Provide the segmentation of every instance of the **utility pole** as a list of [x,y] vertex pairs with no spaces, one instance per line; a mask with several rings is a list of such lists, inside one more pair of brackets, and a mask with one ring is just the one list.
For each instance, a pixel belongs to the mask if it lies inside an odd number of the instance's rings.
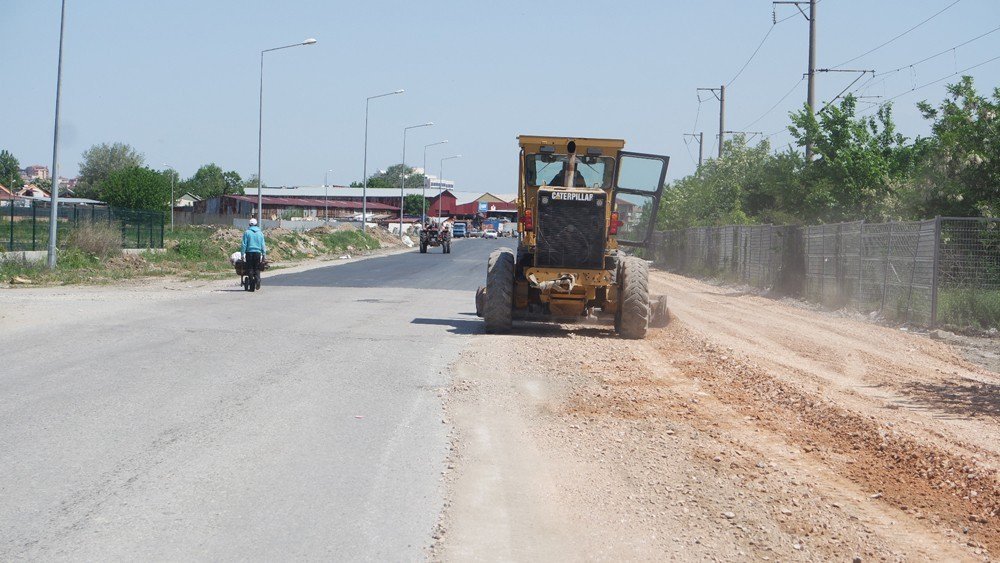
[[66,0],[62,0],[61,5],[59,41],[54,122],[52,169],[53,187],[50,193],[50,213],[49,236],[47,248],[47,265],[49,269],[55,269],[57,264],[57,245],[59,180],[58,155],[61,87],[63,52],[63,40],[64,36]]
[[699,146],[698,169],[702,168],[704,152],[703,149],[704,134],[705,133],[701,132],[697,134],[684,134],[684,137],[690,137],[697,140]]
[[[810,115],[815,115],[815,85],[816,63],[816,6],[819,0],[801,0],[797,1],[775,1],[771,3],[774,5],[794,5],[809,23],[809,36],[807,100]],[[806,162],[812,161],[812,146],[809,142],[806,146]],[[810,10],[808,16],[802,9],[801,5],[808,5]]]
[[721,159],[723,155],[723,149],[725,130],[725,85],[722,85],[718,88],[697,88],[697,91],[708,91],[712,93],[720,103],[719,124],[719,134],[718,157]]

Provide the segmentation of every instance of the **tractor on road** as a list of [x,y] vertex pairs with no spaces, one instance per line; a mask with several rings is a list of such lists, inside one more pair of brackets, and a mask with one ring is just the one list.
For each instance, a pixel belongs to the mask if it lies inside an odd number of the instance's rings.
[[488,259],[486,284],[476,294],[477,311],[483,318],[488,332],[497,333],[511,331],[514,320],[568,323],[586,321],[612,323],[621,338],[644,339],[649,326],[662,326],[668,319],[665,297],[650,297],[648,289],[648,264],[644,259],[624,253],[626,248],[639,249],[649,247],[669,160],[667,156],[623,151],[624,140],[541,136],[519,136],[518,241],[516,252],[508,247],[495,250]]
[[437,224],[427,223],[420,230],[419,237],[420,253],[426,253],[429,247],[434,247],[441,246],[443,253],[451,253],[451,230],[447,228],[444,224]]

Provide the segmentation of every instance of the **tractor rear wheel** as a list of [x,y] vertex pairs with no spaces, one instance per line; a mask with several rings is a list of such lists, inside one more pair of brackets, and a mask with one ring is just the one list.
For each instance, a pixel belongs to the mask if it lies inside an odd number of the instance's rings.
[[618,311],[616,319],[616,329],[621,337],[629,339],[643,339],[646,335],[650,318],[650,308],[648,286],[648,266],[645,261],[635,257],[627,257],[622,261],[619,273],[619,296]]
[[487,280],[483,311],[483,315],[487,332],[498,333],[509,331],[512,326],[515,260],[513,250],[506,248],[494,250],[490,256],[487,267]]

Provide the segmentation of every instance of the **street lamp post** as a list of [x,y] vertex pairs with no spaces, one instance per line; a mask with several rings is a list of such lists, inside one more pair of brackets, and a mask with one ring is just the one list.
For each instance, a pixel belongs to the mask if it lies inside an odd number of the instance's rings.
[[401,240],[403,236],[403,220],[405,197],[404,192],[406,177],[407,177],[406,170],[405,156],[406,152],[406,137],[408,130],[423,127],[433,126],[433,122],[429,122],[421,124],[405,127],[403,131],[402,164],[400,194],[401,194],[400,205],[399,235]]
[[333,171],[332,170],[327,170],[324,176],[324,222],[328,222],[329,218],[328,203],[328,186],[329,184],[328,179],[328,174]]
[[162,165],[170,170],[171,184],[170,212],[170,229],[172,233],[174,230],[174,209],[176,201],[175,196],[175,172],[172,166],[165,163]]
[[299,43],[261,50],[260,67],[259,111],[258,152],[258,175],[257,173],[258,184],[257,188],[258,194],[257,217],[261,227],[263,229],[262,196],[262,179],[261,175],[262,147],[262,128],[263,106],[263,82],[264,54],[268,52],[301,46],[306,46],[316,44],[317,40],[313,38],[309,38],[304,41]]
[[427,151],[428,147],[449,143],[448,140],[443,140],[438,142],[428,144],[424,146],[423,161],[423,168],[425,179],[422,188],[422,206],[421,225],[427,222],[426,205],[426,187],[429,182],[427,174]]
[[61,7],[60,28],[57,73],[57,81],[54,124],[53,145],[53,161],[52,168],[53,188],[50,193],[50,216],[47,264],[50,269],[55,269],[57,261],[56,251],[58,212],[57,208],[58,202],[59,181],[58,158],[59,123],[60,110],[62,63],[66,0],[62,0]]
[[369,104],[371,100],[387,96],[405,93],[403,88],[395,91],[368,97],[366,99],[365,124],[364,142],[363,171],[363,195],[361,225],[362,232],[364,232],[367,218],[367,186],[368,182],[367,171],[367,161],[368,129]]
[[439,194],[438,203],[439,211],[438,218],[440,223],[442,219],[442,200],[444,180],[443,171],[443,162],[447,160],[459,158],[463,155],[459,154],[446,157],[440,159],[439,168]]

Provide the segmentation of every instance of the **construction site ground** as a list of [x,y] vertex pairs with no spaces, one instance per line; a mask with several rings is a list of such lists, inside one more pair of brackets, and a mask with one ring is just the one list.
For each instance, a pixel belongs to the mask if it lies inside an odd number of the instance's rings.
[[651,273],[651,292],[668,295],[673,322],[640,341],[621,341],[606,329],[521,324],[512,335],[477,335],[454,366],[454,382],[446,398],[447,421],[453,425],[452,452],[446,473],[447,499],[431,555],[444,560],[565,560],[569,559],[784,560],[990,560],[1000,553],[1000,375],[966,357],[997,358],[997,340],[980,339],[972,352],[926,336],[661,272]]

